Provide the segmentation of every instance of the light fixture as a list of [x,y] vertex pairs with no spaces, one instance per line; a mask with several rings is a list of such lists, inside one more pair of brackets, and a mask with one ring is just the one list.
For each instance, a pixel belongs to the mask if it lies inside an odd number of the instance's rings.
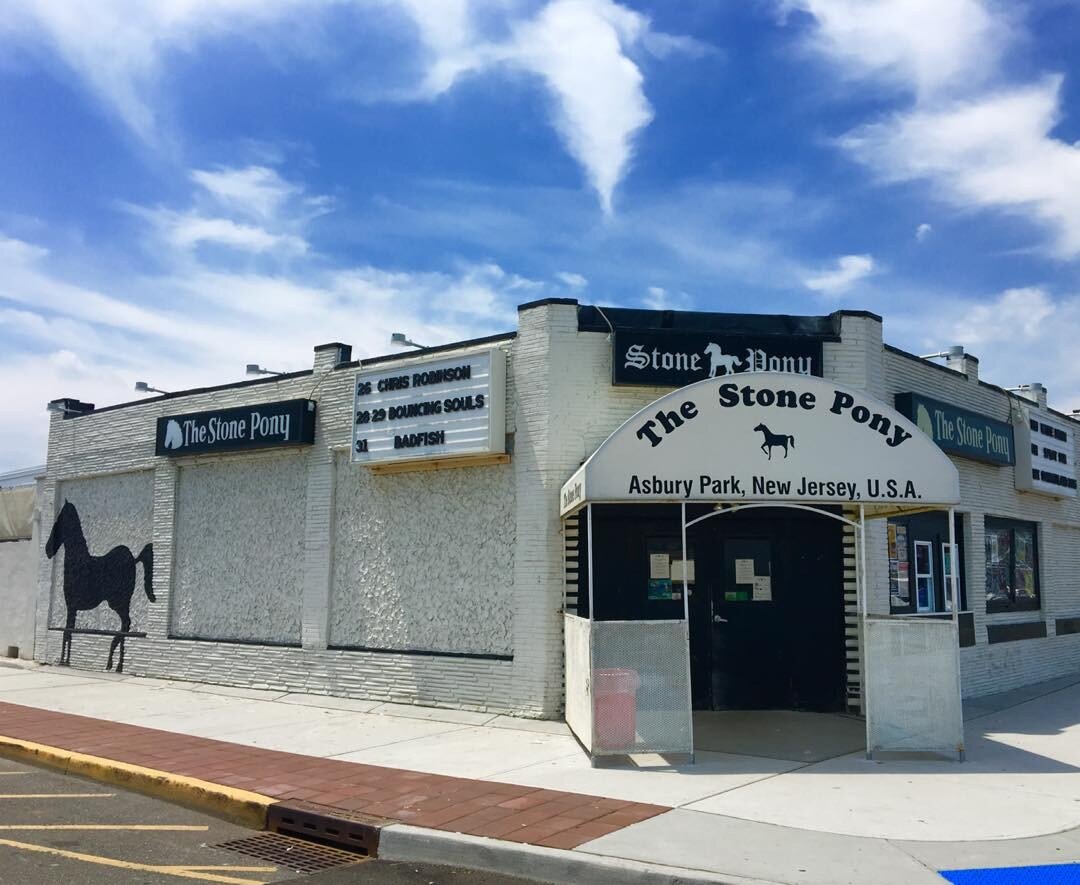
[[963,346],[957,345],[953,345],[947,350],[929,354],[921,355],[920,359],[928,360],[932,359],[943,358],[957,359],[965,356],[965,352]]
[[398,332],[394,332],[391,336],[391,344],[395,346],[408,346],[423,349],[426,347],[409,339],[404,333]]
[[152,386],[143,381],[136,381],[133,388],[138,392],[154,392],[162,394],[167,394],[168,392]]
[[267,375],[280,375],[285,373],[277,371],[269,370],[265,368],[261,367],[257,364],[246,364],[246,374],[250,376]]

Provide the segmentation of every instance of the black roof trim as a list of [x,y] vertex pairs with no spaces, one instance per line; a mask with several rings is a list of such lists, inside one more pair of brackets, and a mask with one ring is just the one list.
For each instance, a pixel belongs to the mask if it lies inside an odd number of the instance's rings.
[[[883,345],[884,349],[904,358],[917,362],[923,365],[939,371],[946,372],[951,375],[963,378],[969,377],[964,372],[951,368],[943,364],[937,363],[887,343]],[[992,387],[995,385],[986,385]]]
[[880,323],[883,322],[883,317],[871,311],[863,310],[841,309],[833,312],[830,316],[842,317],[846,316],[872,319]]
[[[892,345],[884,344],[885,349],[900,356],[933,368],[963,377],[968,377],[963,373],[930,361]],[[1012,391],[981,379],[977,379],[978,385],[1002,394],[1024,404],[1038,408],[1043,408],[1036,403]],[[1075,422],[1080,422],[1080,416],[1064,413],[1047,405],[1045,410],[1059,417]],[[965,356],[978,361],[976,357]]]
[[516,338],[518,333],[514,331],[486,336],[399,353],[375,356],[340,364],[334,369],[341,369],[356,368],[410,358],[420,355],[426,355],[480,345],[512,340]]
[[226,390],[266,384],[312,375],[312,368],[300,371],[261,378],[247,380],[220,385],[176,391],[153,397],[106,406],[72,417],[75,418],[102,413],[144,404]]
[[518,313],[524,310],[530,310],[535,307],[542,307],[545,305],[575,305],[579,302],[577,298],[540,298],[539,300],[533,301],[526,301],[525,304],[516,306]]
[[619,329],[688,331],[714,331],[732,335],[742,335],[760,337],[801,337],[827,341],[840,341],[840,312],[827,316],[805,316],[658,310],[581,305],[578,312],[578,331],[609,333],[612,326]]

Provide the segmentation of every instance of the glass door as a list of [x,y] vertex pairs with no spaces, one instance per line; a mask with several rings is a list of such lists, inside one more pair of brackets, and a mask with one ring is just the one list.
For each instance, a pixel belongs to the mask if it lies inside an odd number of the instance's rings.
[[916,608],[917,612],[936,612],[935,599],[933,559],[933,545],[926,541],[914,541],[915,558]]

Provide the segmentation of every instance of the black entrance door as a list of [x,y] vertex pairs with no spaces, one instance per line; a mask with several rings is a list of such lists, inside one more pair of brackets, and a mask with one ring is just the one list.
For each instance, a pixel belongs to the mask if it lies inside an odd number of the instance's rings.
[[844,686],[844,650],[841,535],[838,524],[820,516],[791,515],[778,509],[715,517],[695,527],[698,555],[698,581],[691,596],[691,640],[693,701],[698,709],[795,709],[830,710],[842,709]]

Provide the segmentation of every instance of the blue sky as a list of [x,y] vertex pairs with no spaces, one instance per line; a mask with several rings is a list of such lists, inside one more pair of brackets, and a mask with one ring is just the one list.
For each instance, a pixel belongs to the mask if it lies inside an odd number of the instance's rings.
[[362,356],[386,352],[391,330],[431,344],[515,328],[515,305],[547,295],[595,303],[705,310],[817,314],[847,306],[882,313],[888,342],[922,353],[961,343],[981,359],[982,377],[1006,386],[1041,380],[1058,409],[1080,408],[1080,274],[1080,4],[1074,0],[685,0],[679,3],[600,0],[105,0],[0,0],[0,470],[44,461],[47,399],[72,395],[101,405],[131,399],[137,378],[168,390],[239,380],[248,361],[286,370],[309,367],[314,344],[344,339]]

